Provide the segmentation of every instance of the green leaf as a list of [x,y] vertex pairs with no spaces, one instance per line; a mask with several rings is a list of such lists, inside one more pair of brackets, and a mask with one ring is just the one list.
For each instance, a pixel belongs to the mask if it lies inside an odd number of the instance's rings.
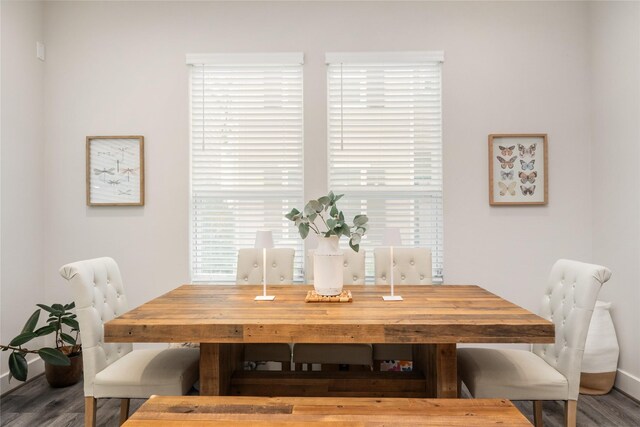
[[38,336],[36,333],[32,332],[26,332],[20,334],[11,340],[9,344],[11,346],[19,346],[29,341]]
[[79,324],[77,320],[69,318],[63,318],[61,319],[63,323],[75,329],[79,329]]
[[317,213],[313,212],[315,213],[310,214],[308,217],[308,221],[313,222],[317,217],[318,216]]
[[339,212],[338,208],[334,205],[331,207],[330,214],[333,217],[338,217],[340,212]]
[[319,202],[325,206],[329,205],[330,201],[330,198],[327,196],[323,196],[319,198],[318,197],[318,202]]
[[70,359],[59,350],[52,348],[45,347],[39,350],[38,351],[39,356],[46,362],[52,365],[61,366],[68,366],[71,364]]
[[356,215],[353,221],[355,226],[361,226],[367,223],[368,222],[368,218],[367,215]]
[[351,239],[349,242],[349,246],[352,247],[350,248],[356,252],[360,251],[359,250],[359,246],[357,243],[356,245],[352,244]]
[[309,233],[309,228],[310,230],[309,224],[305,223],[303,223],[298,226],[299,233],[302,239],[305,239]]
[[48,326],[44,326],[38,329],[34,332],[37,336],[42,336],[47,335],[56,331],[56,327],[52,325],[46,325]]
[[348,225],[344,224],[343,225],[341,228],[342,235],[347,236],[345,237],[350,237],[351,235],[350,228]]
[[73,301],[69,304],[65,305],[65,309],[68,310],[74,309],[75,307],[75,301]]
[[345,220],[345,219],[344,215],[342,211],[340,211],[338,217],[341,222],[344,222]]
[[327,196],[329,198],[331,206],[332,204],[333,206],[333,204],[335,200],[335,196],[333,192],[334,191],[330,191]]
[[76,344],[76,340],[71,335],[61,332],[61,334],[60,335],[63,341],[69,344],[74,345]]
[[293,208],[290,212],[285,215],[285,219],[286,218],[292,221],[296,219],[294,218],[300,214],[300,213],[297,209]]
[[50,313],[52,313],[54,312],[53,308],[43,304],[35,304],[39,307]]
[[344,195],[345,194],[342,194],[335,196],[334,203],[341,199]]
[[327,225],[329,229],[334,229],[336,226],[338,222],[338,221],[332,218],[329,218],[327,221]]
[[33,332],[38,322],[41,311],[42,310],[38,309],[31,315],[25,324],[21,332],[24,333],[29,332]]
[[361,236],[358,234],[356,233],[352,234],[352,235],[350,239],[350,243],[354,245],[356,245],[360,244],[361,240]]
[[9,358],[8,363],[11,374],[15,378],[20,381],[26,381],[28,372],[28,365],[26,359],[22,353],[16,352],[12,352]]

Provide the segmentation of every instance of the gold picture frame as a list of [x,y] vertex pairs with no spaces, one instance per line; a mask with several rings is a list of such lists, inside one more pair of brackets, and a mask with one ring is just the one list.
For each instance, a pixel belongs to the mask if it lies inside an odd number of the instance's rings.
[[546,205],[548,201],[548,143],[547,134],[491,134],[488,139],[489,165],[489,202],[492,206],[515,205]]
[[86,200],[87,206],[144,206],[144,136],[87,136],[86,141]]

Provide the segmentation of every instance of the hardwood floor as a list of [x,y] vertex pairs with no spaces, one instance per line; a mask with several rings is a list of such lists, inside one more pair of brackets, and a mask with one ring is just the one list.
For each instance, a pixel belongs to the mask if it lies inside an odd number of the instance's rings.
[[[82,383],[62,389],[54,389],[49,387],[43,375],[0,398],[0,426],[28,427],[37,426],[74,427],[83,425],[84,404]],[[608,426],[633,427],[640,426],[640,404],[615,390],[604,396],[581,396],[578,405],[578,426]],[[117,426],[119,414],[119,399],[98,399],[98,426]],[[544,426],[563,426],[563,406],[561,402],[544,402]],[[529,420],[533,421],[533,405],[529,402],[514,402]],[[131,412],[135,411],[144,401],[140,399],[133,399],[131,403]]]

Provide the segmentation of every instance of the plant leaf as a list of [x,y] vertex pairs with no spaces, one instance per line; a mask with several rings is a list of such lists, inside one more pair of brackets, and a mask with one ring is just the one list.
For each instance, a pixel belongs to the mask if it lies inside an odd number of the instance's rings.
[[43,304],[35,304],[39,307],[50,313],[54,313],[55,310],[53,308]]
[[31,315],[25,324],[21,332],[23,333],[28,332],[33,332],[38,322],[41,311],[42,310],[38,309]]
[[29,341],[38,336],[36,333],[32,332],[26,332],[20,334],[11,340],[9,344],[11,346],[19,346]]
[[330,198],[327,196],[323,196],[319,198],[318,197],[318,202],[326,206],[329,205],[330,201]]
[[335,196],[334,203],[341,199],[344,195],[345,194],[342,194]]
[[356,245],[360,244],[361,240],[361,236],[359,234],[355,233],[351,235],[350,242],[351,244]]
[[28,365],[26,359],[22,353],[16,352],[12,352],[9,358],[8,363],[11,374],[13,377],[20,381],[26,381],[28,372]]
[[349,242],[349,246],[352,247],[350,248],[356,252],[360,251],[359,250],[359,246],[357,243],[356,245],[352,244],[352,243],[351,239]]
[[350,237],[351,235],[350,228],[347,224],[343,224],[341,228],[342,235],[347,236],[345,237]]
[[293,221],[295,219],[294,217],[298,216],[300,213],[297,209],[293,208],[290,212],[285,215],[285,219],[286,218]]
[[345,219],[344,215],[342,211],[340,211],[338,217],[341,222],[344,222],[345,220]]
[[333,192],[334,191],[329,191],[328,195],[326,196],[329,198],[331,206],[333,204],[335,200],[335,196]]
[[69,344],[74,345],[76,344],[76,340],[70,335],[62,332],[61,333],[60,335],[63,341]]
[[309,233],[309,228],[310,228],[308,223],[301,223],[298,227],[299,233],[302,239],[305,239]]
[[334,229],[336,226],[338,222],[338,221],[332,218],[329,218],[327,221],[327,225],[329,229]]
[[68,366],[71,364],[70,359],[59,350],[52,348],[45,347],[38,350],[38,353],[43,360],[48,363],[52,365],[61,366]]
[[46,325],[48,326],[44,326],[38,329],[34,332],[37,336],[42,336],[47,335],[56,331],[56,327],[52,325]]
[[334,205],[331,207],[330,214],[333,217],[338,217],[340,212],[339,212],[338,208]]
[[355,226],[361,226],[367,223],[368,222],[368,218],[367,215],[356,215],[353,221]]
[[79,329],[79,324],[77,320],[69,318],[63,318],[61,319],[63,323],[75,329]]

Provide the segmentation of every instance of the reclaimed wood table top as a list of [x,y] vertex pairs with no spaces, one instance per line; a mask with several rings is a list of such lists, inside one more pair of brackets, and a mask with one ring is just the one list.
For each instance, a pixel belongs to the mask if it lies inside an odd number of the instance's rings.
[[480,287],[471,285],[404,285],[396,287],[397,293],[403,295],[404,301],[383,301],[381,296],[389,293],[388,286],[365,285],[346,287],[353,294],[353,302],[341,304],[331,303],[305,303],[305,296],[312,287],[308,285],[269,285],[268,294],[277,296],[274,301],[254,301],[254,296],[262,294],[262,287],[253,285],[183,285],[118,317],[105,324],[105,341],[110,342],[180,342],[225,343],[410,343],[418,344],[459,343],[546,343],[554,341],[554,324]]
[[454,399],[334,398],[289,398],[277,397],[273,398],[259,397],[152,396],[125,422],[124,427],[199,425],[250,426],[379,426],[383,425],[404,426],[487,426],[491,425],[530,426],[529,422],[510,401],[503,399]]

